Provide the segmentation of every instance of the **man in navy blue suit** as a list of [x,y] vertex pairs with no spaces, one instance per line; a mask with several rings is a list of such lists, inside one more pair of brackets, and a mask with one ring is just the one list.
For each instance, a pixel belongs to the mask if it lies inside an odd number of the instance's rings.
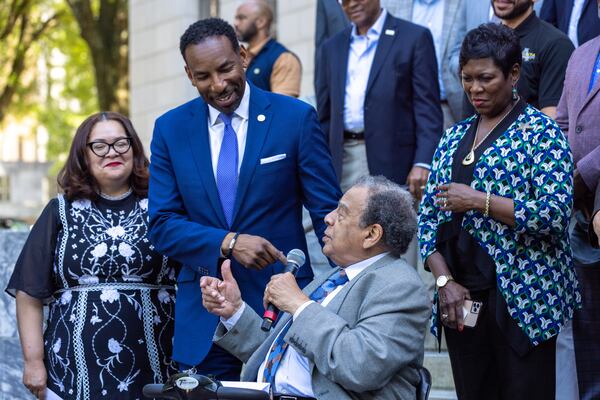
[[576,48],[577,47],[594,38],[600,34],[600,24],[598,21],[599,9],[596,1],[592,0],[545,0],[540,13],[540,18],[555,26],[569,36]]
[[404,20],[395,18],[382,9],[379,0],[342,0],[342,6],[352,25],[331,38],[322,46],[317,74],[317,101],[320,121],[327,136],[335,168],[344,190],[351,186],[356,177],[365,174],[382,175],[401,185],[406,184],[414,197],[420,197],[428,176],[432,156],[442,133],[443,114],[441,110],[436,57],[432,36],[428,29]]
[[[201,96],[172,110],[157,119],[153,133],[149,196],[150,236],[157,250],[181,262],[184,266],[179,274],[175,321],[174,358],[183,370],[195,366],[198,373],[215,375],[219,379],[238,380],[242,362],[212,344],[212,337],[218,320],[203,308],[199,283],[201,275],[218,276],[218,259],[231,258],[234,275],[248,304],[261,314],[263,293],[271,275],[282,272],[286,252],[294,248],[307,249],[301,220],[303,205],[309,210],[317,235],[321,239],[325,228],[324,217],[336,207],[341,194],[324,138],[314,108],[293,98],[266,92],[246,82],[244,68],[247,62],[245,50],[239,46],[233,28],[223,20],[212,18],[193,23],[181,37],[180,46],[187,75]],[[313,278],[309,262],[297,274],[303,286]]]

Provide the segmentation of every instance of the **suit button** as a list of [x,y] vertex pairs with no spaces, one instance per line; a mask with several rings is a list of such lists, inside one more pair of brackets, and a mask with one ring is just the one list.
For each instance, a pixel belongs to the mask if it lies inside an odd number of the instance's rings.
[[576,126],[575,131],[578,135],[579,134],[581,133],[583,129],[582,126]]

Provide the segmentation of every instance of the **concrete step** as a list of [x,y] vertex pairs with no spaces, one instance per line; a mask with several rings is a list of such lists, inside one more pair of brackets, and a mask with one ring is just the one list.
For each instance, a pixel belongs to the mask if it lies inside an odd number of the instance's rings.
[[425,351],[424,365],[430,372],[432,376],[433,389],[448,390],[454,390],[454,385],[450,363],[447,353],[429,352]]
[[429,400],[457,400],[457,398],[456,394],[454,390],[432,390],[430,393]]

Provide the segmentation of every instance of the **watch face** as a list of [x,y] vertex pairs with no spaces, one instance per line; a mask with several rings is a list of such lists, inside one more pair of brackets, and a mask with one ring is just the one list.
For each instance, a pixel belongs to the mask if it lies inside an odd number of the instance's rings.
[[440,288],[445,286],[448,280],[446,276],[444,275],[442,275],[438,277],[436,281],[436,285]]

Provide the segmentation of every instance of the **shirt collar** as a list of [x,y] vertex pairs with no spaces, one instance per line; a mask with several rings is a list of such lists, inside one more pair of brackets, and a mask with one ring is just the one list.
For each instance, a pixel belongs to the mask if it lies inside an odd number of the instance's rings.
[[[250,87],[247,81],[245,87],[244,94],[238,107],[233,114],[247,121],[249,114],[249,107]],[[210,125],[213,126],[223,121],[218,118],[221,113],[220,111],[208,104],[209,113],[209,117]]]
[[351,265],[345,268],[346,273],[348,277],[349,281],[353,279],[361,272],[366,268],[379,260],[385,256],[389,254],[389,252],[385,252],[361,261]]
[[530,15],[517,26],[514,30],[518,37],[521,38],[525,36],[529,33],[534,29],[535,29],[539,20],[534,10]]
[[[378,38],[381,34],[387,16],[387,12],[385,8],[382,8],[380,15],[373,25],[370,27],[365,36]],[[362,35],[358,35],[357,28],[353,22],[352,26],[351,37],[353,39],[360,37]]]
[[249,51],[251,57],[253,58],[256,57],[256,56],[271,39],[271,37],[269,36],[263,41],[257,44],[253,47],[248,47],[248,53]]

